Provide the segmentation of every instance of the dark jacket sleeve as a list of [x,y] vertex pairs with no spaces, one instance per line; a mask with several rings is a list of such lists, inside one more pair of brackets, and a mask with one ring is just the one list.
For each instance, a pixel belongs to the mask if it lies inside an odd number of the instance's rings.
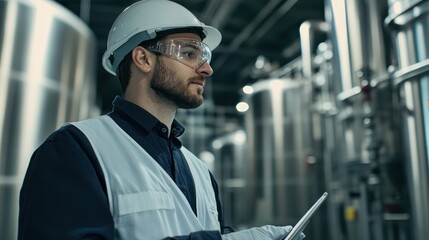
[[226,225],[224,217],[223,207],[222,202],[220,197],[218,185],[213,175],[210,173],[211,180],[212,184],[215,194],[217,207],[218,213],[218,218],[220,225],[222,234],[226,234],[229,233],[234,232],[234,229],[231,227]]
[[22,240],[31,239],[64,239],[113,239],[114,233],[114,226],[109,207],[107,196],[105,192],[104,179],[98,164],[94,165],[95,155],[86,137],[74,126],[70,125],[60,129],[52,134],[32,155],[20,193],[20,204],[18,238]]

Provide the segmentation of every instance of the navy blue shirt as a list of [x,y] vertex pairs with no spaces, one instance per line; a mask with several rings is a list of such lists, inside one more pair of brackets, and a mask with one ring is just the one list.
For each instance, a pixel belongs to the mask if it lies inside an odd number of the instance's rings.
[[[114,233],[113,219],[110,212],[104,176],[93,149],[84,134],[72,125],[66,125],[54,132],[33,154],[21,189],[20,204],[18,239],[113,239]],[[168,128],[151,114],[138,106],[117,96],[113,103],[113,109],[109,116],[128,134],[158,162],[174,181],[186,197],[193,211],[197,216],[195,185],[188,164],[180,150],[182,145],[178,137],[184,132],[184,128],[177,121],[173,122],[170,136],[168,136]],[[188,236],[173,236],[166,239],[221,239],[220,233],[216,231],[202,231],[193,233]],[[223,213],[217,185],[212,175],[210,175],[215,193],[221,229],[224,228]]]

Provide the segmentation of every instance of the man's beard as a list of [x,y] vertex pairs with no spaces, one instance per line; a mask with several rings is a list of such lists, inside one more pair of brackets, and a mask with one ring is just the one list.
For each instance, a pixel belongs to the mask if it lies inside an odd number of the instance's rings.
[[195,108],[199,106],[203,103],[203,97],[200,91],[198,95],[192,94],[189,90],[189,86],[192,79],[186,79],[188,80],[181,79],[172,71],[166,68],[164,63],[163,63],[157,58],[153,76],[150,83],[151,88],[161,97],[168,101],[172,102],[179,108],[187,109],[191,109]]

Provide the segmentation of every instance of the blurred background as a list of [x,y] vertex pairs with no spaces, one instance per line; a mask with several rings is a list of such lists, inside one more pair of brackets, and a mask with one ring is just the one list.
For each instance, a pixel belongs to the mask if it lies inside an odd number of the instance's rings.
[[[196,110],[179,110],[177,119],[187,127],[182,140],[187,147],[207,163],[219,182],[227,223],[236,229],[269,224],[294,224],[324,191],[330,193],[327,201],[305,230],[308,239],[353,240],[425,240],[429,234],[429,41],[429,0],[176,0],[196,15],[204,23],[218,28],[223,34],[222,43],[213,52],[212,66],[215,74],[207,81],[204,104]],[[108,32],[115,18],[133,0],[0,0],[0,239],[16,239],[19,188],[31,154],[49,134],[64,123],[109,113],[114,96],[120,94],[118,81],[101,67],[101,56],[105,50]]]

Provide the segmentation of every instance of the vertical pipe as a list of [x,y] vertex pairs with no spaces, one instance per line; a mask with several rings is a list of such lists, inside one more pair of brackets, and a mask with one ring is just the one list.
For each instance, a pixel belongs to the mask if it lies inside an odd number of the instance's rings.
[[[419,240],[427,239],[429,235],[429,129],[429,74],[426,73],[420,76],[409,79],[399,84],[400,98],[403,110],[404,140],[410,202],[411,212],[412,239]],[[392,35],[395,41],[398,66],[399,69],[407,69],[420,62],[429,58],[429,45],[427,41],[429,37],[429,2],[420,0],[389,0],[389,15],[385,21],[392,31]]]
[[333,64],[334,70],[337,74],[333,76],[335,84],[334,89],[335,93],[338,94],[343,91],[352,88],[352,69],[350,57],[349,42],[348,30],[346,12],[346,7],[345,0],[325,0],[326,15],[327,21],[330,25],[331,30],[329,36],[331,42],[332,40],[333,52],[335,55],[333,59]]
[[302,61],[303,73],[304,77],[308,80],[312,80],[313,76],[313,61],[314,55],[313,53],[315,44],[314,39],[314,34],[318,32],[328,33],[329,29],[329,24],[325,22],[319,21],[304,21],[300,26],[300,37],[301,49]]
[[369,232],[370,232],[369,227],[370,217],[368,213],[369,211],[367,199],[368,200],[366,183],[361,181],[359,186],[360,198],[359,205],[360,211],[359,210],[360,215],[359,216],[361,220],[360,223],[360,236],[360,240],[371,240]]
[[[383,193],[390,194],[391,186],[383,180],[381,175],[389,175],[383,171],[382,160],[394,161],[397,152],[387,144],[381,145],[390,141],[389,136],[393,136],[389,115],[392,103],[387,99],[379,97],[387,93],[389,89],[371,89],[371,80],[382,75],[386,74],[385,53],[384,48],[385,43],[382,28],[382,9],[384,2],[368,0],[326,0],[326,15],[331,27],[330,38],[332,42],[334,55],[333,62],[333,70],[334,93],[340,100],[340,94],[358,89],[358,94],[341,101],[337,100],[339,113],[335,118],[336,130],[335,148],[336,158],[333,164],[337,164],[335,174],[345,183],[342,187],[346,197],[343,204],[350,205],[355,201],[359,202],[358,212],[360,217],[347,225],[349,231],[359,229],[360,236],[348,233],[351,239],[379,240],[383,238]],[[378,184],[370,182],[377,178]]]

